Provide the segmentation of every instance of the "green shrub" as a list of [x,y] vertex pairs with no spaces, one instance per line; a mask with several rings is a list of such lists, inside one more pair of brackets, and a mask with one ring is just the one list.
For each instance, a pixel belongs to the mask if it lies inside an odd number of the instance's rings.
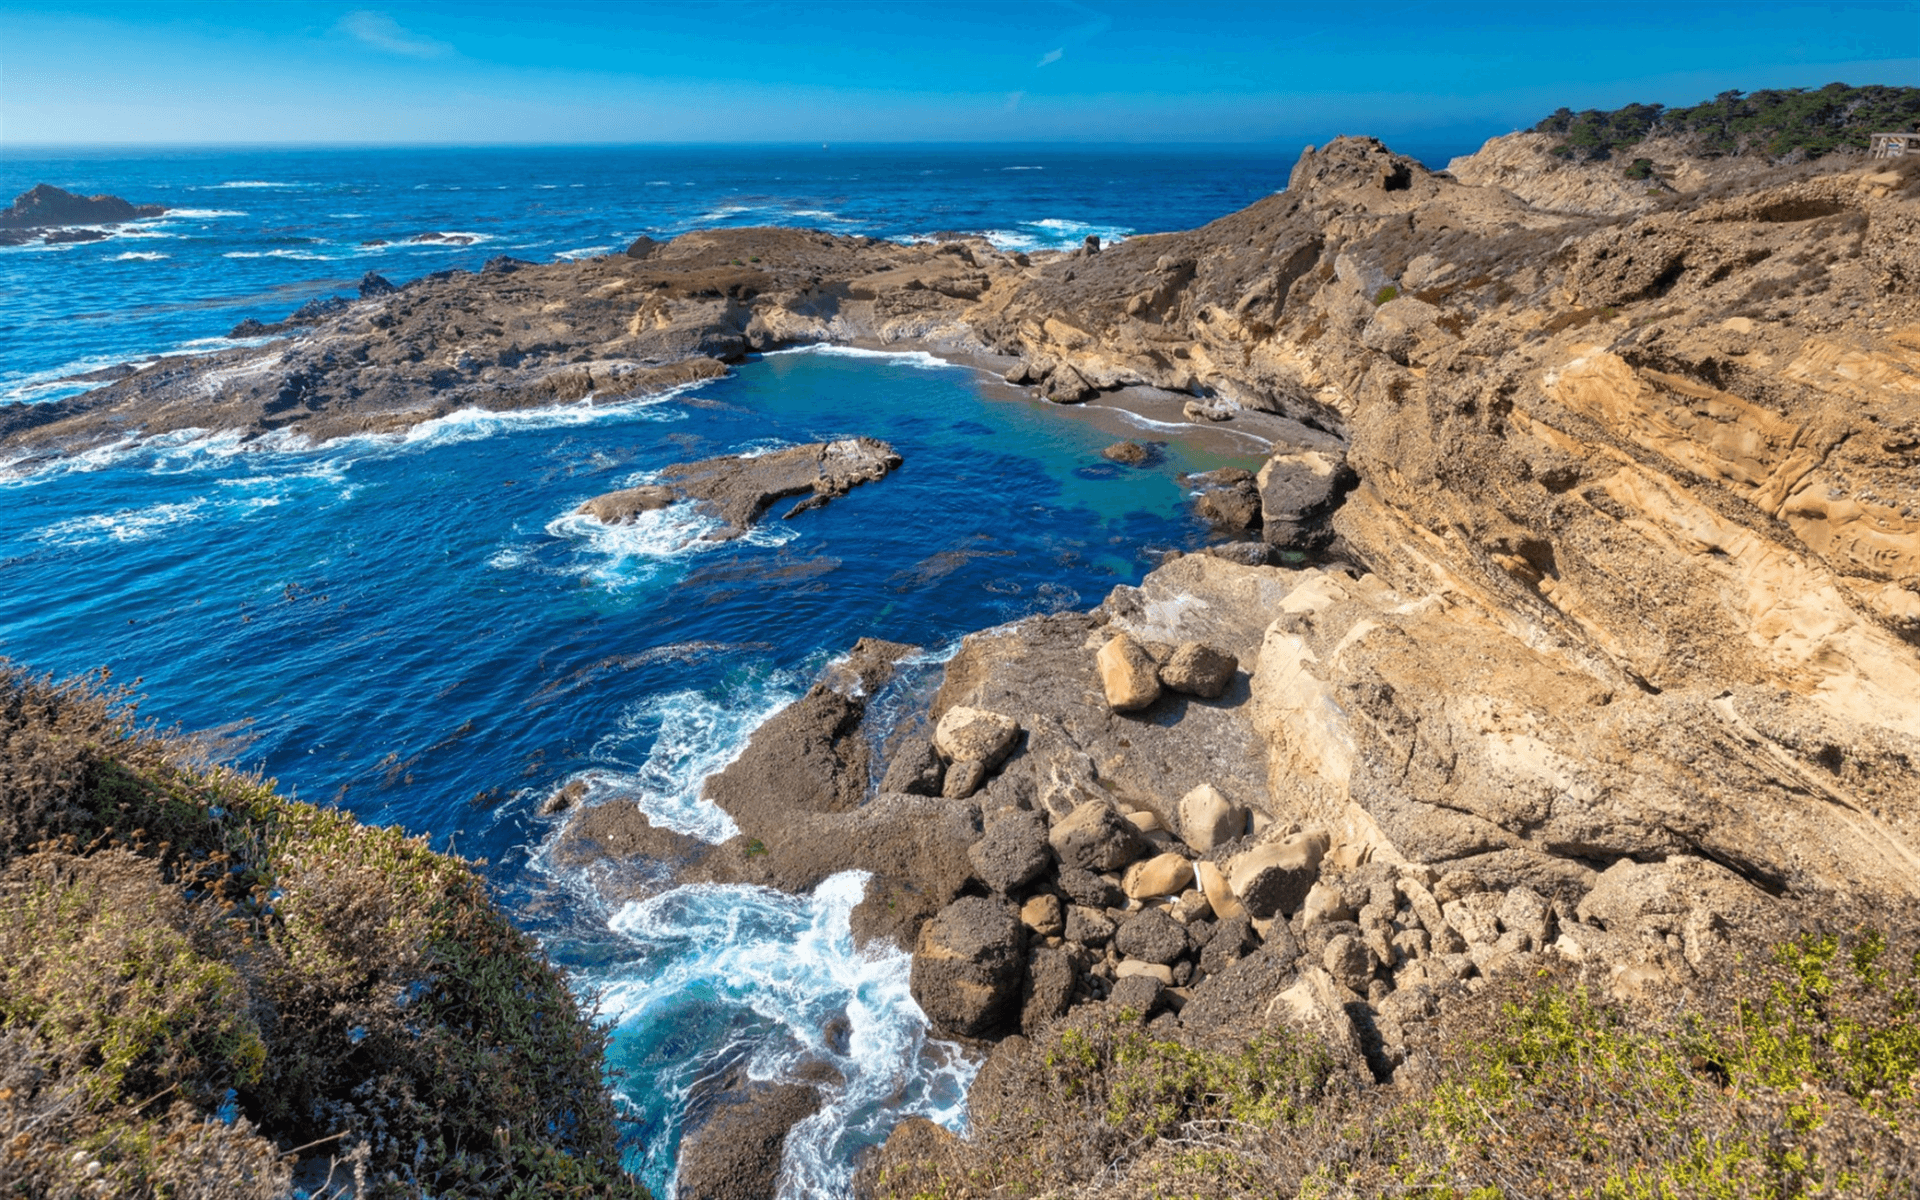
[[[134,726],[123,694],[106,692],[97,680],[59,685],[0,665],[0,1038],[33,1047],[37,1083],[0,1098],[47,1097],[32,1145],[66,1164],[28,1192],[110,1181],[122,1195],[245,1195],[242,1176],[283,1195],[281,1149],[321,1142],[351,1156],[372,1195],[645,1196],[619,1169],[615,1116],[602,1074],[606,1031],[591,1020],[533,940],[506,920],[469,866],[395,830],[362,826],[344,814],[288,800],[259,778],[191,763],[188,742]],[[0,1193],[10,1189],[7,1147],[0,1146]],[[225,1194],[215,1185],[228,1169],[237,1172]]]
[[1399,297],[1399,289],[1394,285],[1386,285],[1379,289],[1373,297],[1373,303],[1377,306],[1383,305]]

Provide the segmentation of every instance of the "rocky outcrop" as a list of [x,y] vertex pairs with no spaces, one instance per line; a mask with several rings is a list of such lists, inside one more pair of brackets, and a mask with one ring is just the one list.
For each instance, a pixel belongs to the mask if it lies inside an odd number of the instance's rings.
[[106,195],[83,196],[43,183],[17,196],[9,207],[0,211],[0,245],[16,245],[38,240],[50,242],[96,240],[107,235],[73,236],[84,231],[67,231],[68,236],[61,236],[61,227],[114,224],[163,215],[166,209],[159,205],[136,205],[116,196]]
[[576,511],[613,525],[680,500],[691,500],[701,512],[719,519],[722,525],[705,536],[712,540],[728,540],[745,534],[768,506],[779,499],[804,496],[783,514],[783,520],[823,505],[862,484],[880,480],[903,461],[888,444],[871,438],[854,438],[792,447],[759,455],[733,455],[668,466],[658,473],[665,483],[625,489],[588,499]]

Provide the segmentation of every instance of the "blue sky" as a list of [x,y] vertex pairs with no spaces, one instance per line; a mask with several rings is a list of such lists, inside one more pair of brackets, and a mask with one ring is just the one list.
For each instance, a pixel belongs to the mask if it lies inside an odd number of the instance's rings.
[[1287,142],[1366,132],[1404,143],[1471,141],[1526,125],[1558,106],[1605,107],[1638,100],[1688,104],[1724,90],[1850,83],[1920,84],[1920,3],[1550,3],[1203,4],[1028,0],[1018,3],[318,3],[0,3],[0,143],[492,143],[918,141]]

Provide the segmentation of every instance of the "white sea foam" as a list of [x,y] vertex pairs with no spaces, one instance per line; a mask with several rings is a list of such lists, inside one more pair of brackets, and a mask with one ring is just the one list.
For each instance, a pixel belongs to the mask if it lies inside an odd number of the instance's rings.
[[209,219],[248,216],[246,212],[237,210],[210,208],[179,208],[169,207],[162,217],[152,219],[162,221],[176,218],[197,219]]
[[224,252],[223,257],[230,259],[245,259],[276,258],[303,261],[334,261],[339,257],[317,253],[312,251],[288,249],[283,248],[267,251],[240,251]]
[[[756,683],[744,683],[715,698],[695,689],[658,695],[634,703],[621,713],[615,729],[595,743],[589,757],[602,764],[577,777],[589,786],[587,804],[601,796],[635,803],[654,823],[716,845],[740,832],[730,816],[703,796],[704,782],[733,762],[745,750],[753,731],[799,695],[798,679],[777,673]],[[643,760],[633,767],[629,748],[645,743],[648,747]]]
[[163,253],[155,252],[125,252],[113,257],[110,261],[157,261],[166,259],[170,256]]
[[816,343],[805,345],[765,351],[763,357],[793,354],[810,354],[833,357],[862,358],[893,361],[906,365],[924,369],[967,369],[960,364],[953,363],[923,351],[901,351],[879,350],[826,343]]
[[1031,251],[1051,249],[1066,249],[1079,246],[1089,234],[1098,235],[1104,244],[1114,244],[1125,240],[1133,231],[1128,227],[1089,224],[1058,218],[1047,218],[1029,222],[1018,222],[1018,228],[986,230],[982,236],[999,249],[1010,251]]
[[[686,1019],[689,1002],[701,1004],[722,1044],[706,1046],[698,1065],[709,1070],[739,1061],[750,1080],[788,1079],[805,1062],[833,1066],[842,1082],[824,1085],[822,1109],[795,1125],[787,1137],[777,1193],[782,1199],[848,1195],[855,1149],[879,1143],[901,1118],[920,1114],[954,1130],[964,1128],[964,1097],[977,1067],[957,1046],[930,1038],[926,1018],[910,995],[910,956],[877,940],[864,951],[854,946],[849,915],[865,894],[865,872],[834,874],[805,897],[742,885],[689,885],[623,908],[609,921],[612,930],[630,940],[641,961],[611,978],[598,980],[603,1008],[621,1027],[647,1030]],[[698,1078],[663,1081],[672,1125],[679,1125]],[[679,1138],[670,1136],[646,1148],[655,1165]],[[721,1028],[712,1018],[729,1012],[756,1019]],[[657,1092],[628,1100],[657,1111],[663,1097]]]
[[211,189],[203,188],[197,188],[193,190],[257,189],[295,188],[305,186],[299,183],[255,180],[240,180],[236,181],[228,181],[215,185]]
[[617,248],[611,245],[602,245],[559,251],[553,256],[559,260],[572,261],[607,254]]
[[1264,447],[1272,446],[1274,439],[1222,424],[1210,422],[1204,426],[1191,421],[1172,422],[1158,420],[1118,406],[1087,404],[1086,409],[1098,409],[1115,413],[1130,423],[1144,429],[1159,430],[1191,434],[1203,429],[1216,434],[1240,438]]
[[70,547],[96,544],[108,541],[129,542],[146,540],[178,525],[204,519],[206,504],[204,498],[185,502],[158,504],[139,509],[124,509],[112,513],[94,514],[59,521],[40,529],[33,535],[36,540],[50,545]]

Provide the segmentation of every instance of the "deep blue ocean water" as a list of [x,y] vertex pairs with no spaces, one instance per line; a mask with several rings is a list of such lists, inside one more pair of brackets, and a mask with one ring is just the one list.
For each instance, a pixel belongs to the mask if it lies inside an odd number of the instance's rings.
[[[0,653],[59,676],[105,667],[142,692],[147,716],[222,735],[232,761],[261,768],[301,796],[406,828],[485,863],[494,890],[619,1023],[611,1058],[632,1111],[630,1166],[669,1196],[682,1119],[701,1079],[732,1070],[772,1079],[807,1059],[832,1065],[845,1080],[789,1141],[783,1195],[842,1195],[853,1156],[910,1112],[958,1125],[973,1063],[931,1038],[908,993],[905,954],[853,948],[846,921],[863,880],[843,874],[804,898],[745,888],[685,888],[617,907],[549,860],[556,821],[534,815],[539,800],[572,779],[586,780],[593,802],[636,803],[663,824],[716,841],[731,823],[699,797],[701,781],[736,755],[753,729],[862,635],[924,646],[896,693],[927,683],[963,633],[1037,612],[1090,607],[1171,549],[1203,542],[1178,473],[1246,460],[1173,446],[1156,466],[1118,469],[1097,454],[1114,436],[1089,414],[1008,397],[974,372],[925,357],[814,349],[767,354],[719,380],[664,396],[502,415],[462,412],[398,436],[247,444],[220,430],[176,434],[33,467],[0,464]],[[9,194],[43,181],[188,208],[71,248],[0,250],[0,393],[40,400],[75,390],[48,384],[75,369],[207,344],[244,316],[272,318],[376,269],[396,281],[506,253],[537,260],[606,252],[631,238],[716,224],[791,223],[898,238],[961,230],[1032,248],[1199,224],[1281,185],[1289,163],[1235,153],[967,150],[729,150],[196,152],[0,159]],[[824,508],[723,544],[700,539],[708,524],[678,506],[611,530],[571,513],[587,496],[644,481],[667,463],[849,435],[884,437],[905,456],[903,469]],[[476,234],[472,245],[392,245],[420,232]]]

